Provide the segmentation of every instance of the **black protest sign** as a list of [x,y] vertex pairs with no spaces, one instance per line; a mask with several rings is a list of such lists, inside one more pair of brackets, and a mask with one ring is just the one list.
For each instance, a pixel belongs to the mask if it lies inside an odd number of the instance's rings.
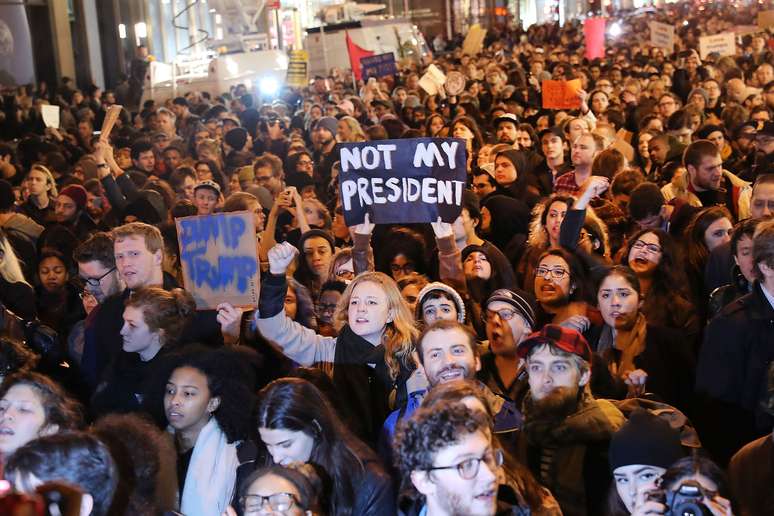
[[386,53],[372,56],[363,57],[360,59],[361,67],[361,74],[363,79],[365,80],[371,77],[379,78],[386,76],[398,74],[397,66],[393,52]]
[[464,140],[452,138],[419,138],[415,139],[383,140],[358,143],[339,143],[341,168],[339,176],[339,187],[343,213],[348,226],[362,223],[367,212],[372,223],[382,224],[435,222],[439,216],[445,222],[452,223],[461,213],[462,197],[466,181],[466,146]]

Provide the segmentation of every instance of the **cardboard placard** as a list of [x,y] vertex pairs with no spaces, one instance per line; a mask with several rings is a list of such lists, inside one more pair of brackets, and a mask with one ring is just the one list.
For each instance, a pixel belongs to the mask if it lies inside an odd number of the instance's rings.
[[543,108],[550,109],[576,109],[580,108],[580,99],[577,92],[581,89],[581,83],[580,79],[574,79],[569,81],[551,80],[546,80],[542,82],[541,90],[542,94]]
[[306,87],[309,83],[309,69],[308,64],[309,60],[307,51],[303,50],[294,50],[290,52],[286,78],[286,82],[290,87],[301,88]]
[[446,81],[446,76],[440,69],[433,64],[431,64],[424,75],[420,78],[419,85],[430,95],[435,95],[441,93],[443,90],[443,86]]
[[185,289],[193,295],[198,310],[215,309],[219,303],[228,302],[235,306],[250,309],[257,307],[260,287],[260,269],[257,256],[255,228],[253,214],[249,212],[231,212],[199,216],[184,217],[175,219],[177,230]]
[[650,32],[650,42],[654,47],[663,48],[669,51],[670,53],[674,51],[675,37],[675,26],[654,21],[649,22]]
[[717,52],[721,57],[736,54],[736,36],[732,31],[710,36],[704,36],[699,38],[699,47],[700,57],[703,61],[710,53]]
[[463,191],[465,187],[467,158],[465,140],[452,138],[416,138],[339,144],[341,167],[339,185],[343,214],[348,227],[362,223],[367,212],[371,222],[380,224],[395,223],[418,223],[435,222],[439,216],[446,222],[453,223],[461,212]]
[[484,40],[486,36],[487,30],[481,27],[480,24],[474,24],[469,30],[463,42],[463,54],[470,55],[472,56],[482,52],[483,48]]
[[380,78],[386,76],[394,75],[398,73],[397,66],[394,54],[391,52],[372,56],[363,57],[360,59],[361,67],[361,74],[363,79],[365,80],[371,77]]
[[44,123],[47,128],[59,128],[60,122],[60,107],[57,105],[41,105],[41,112]]
[[605,57],[605,33],[606,19],[601,17],[593,17],[584,20],[585,51],[585,55],[587,59],[591,60]]
[[758,27],[762,29],[766,29],[774,25],[774,10],[766,10],[764,11],[759,11],[757,17],[757,23]]
[[115,124],[122,109],[122,105],[111,105],[108,109],[103,122],[100,135],[100,141],[108,142],[109,136],[111,131]]

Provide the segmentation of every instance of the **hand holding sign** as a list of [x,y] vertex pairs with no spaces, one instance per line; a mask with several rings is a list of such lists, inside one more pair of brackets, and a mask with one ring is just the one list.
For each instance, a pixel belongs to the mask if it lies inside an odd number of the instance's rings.
[[216,319],[221,327],[221,331],[224,337],[235,343],[238,341],[241,331],[241,327],[240,327],[243,311],[242,309],[235,307],[229,303],[221,303],[216,307],[217,313]]
[[366,211],[363,223],[357,224],[352,227],[354,234],[365,235],[370,236],[375,228],[375,224],[371,223],[369,215]]
[[298,253],[298,249],[288,242],[284,242],[277,244],[268,251],[269,269],[272,275],[284,275]]
[[439,216],[436,221],[431,223],[432,228],[437,239],[448,237],[453,235],[453,229],[452,224],[447,223],[442,221],[441,217]]
[[462,196],[466,179],[466,150],[464,140],[452,138],[415,138],[417,139],[385,140],[357,143],[343,143],[339,145],[341,172],[339,176],[339,186],[342,209],[347,225],[351,227],[364,222],[366,213],[370,214],[369,220],[376,224],[434,222],[440,215],[443,221],[451,223],[460,215]]

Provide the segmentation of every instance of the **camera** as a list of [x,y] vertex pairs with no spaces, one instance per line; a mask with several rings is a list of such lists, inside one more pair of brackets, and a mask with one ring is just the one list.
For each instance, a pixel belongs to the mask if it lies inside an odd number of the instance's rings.
[[705,497],[712,499],[717,493],[706,489],[698,482],[691,480],[685,480],[679,484],[676,488],[668,491],[657,490],[650,493],[648,499],[652,501],[656,501],[666,506],[666,516],[711,516],[712,512],[706,507],[702,501]]

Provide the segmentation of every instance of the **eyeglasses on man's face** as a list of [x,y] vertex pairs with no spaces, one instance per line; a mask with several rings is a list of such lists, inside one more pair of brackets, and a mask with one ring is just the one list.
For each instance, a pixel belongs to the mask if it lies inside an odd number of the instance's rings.
[[112,272],[116,270],[116,267],[113,267],[98,278],[88,278],[84,279],[84,283],[88,286],[94,288],[99,288],[101,284],[102,279],[103,279]]
[[467,459],[457,464],[446,466],[441,466],[428,468],[427,471],[433,471],[451,469],[456,469],[461,478],[467,480],[471,480],[477,476],[482,462],[486,463],[487,467],[494,473],[503,463],[503,453],[501,449],[490,449],[481,457]]

